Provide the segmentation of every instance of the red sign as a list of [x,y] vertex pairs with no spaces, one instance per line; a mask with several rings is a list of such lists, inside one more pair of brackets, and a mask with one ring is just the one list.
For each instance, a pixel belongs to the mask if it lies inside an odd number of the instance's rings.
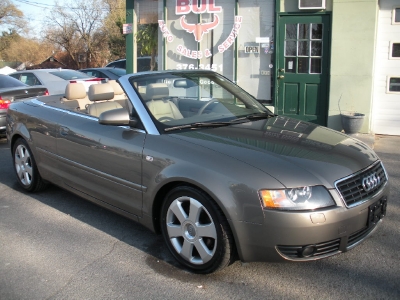
[[[180,18],[180,26],[187,32],[193,34],[195,41],[200,42],[203,38],[204,34],[206,34],[217,27],[220,23],[220,18],[217,14],[222,12],[222,7],[216,5],[215,0],[176,0],[175,11],[176,15],[182,15]],[[232,29],[229,35],[222,43],[217,46],[219,52],[222,53],[228,49],[234,42],[238,34],[241,27],[242,20],[242,16],[235,16],[235,21]],[[203,57],[209,57],[213,55],[212,51],[210,49],[206,49],[204,51],[191,50],[182,45],[178,45],[176,51],[183,56],[193,59],[200,59]],[[208,13],[213,13],[213,18],[212,22],[192,24],[187,22],[186,16],[191,13],[197,14]],[[161,32],[168,42],[172,42],[174,38],[163,19],[158,21]]]

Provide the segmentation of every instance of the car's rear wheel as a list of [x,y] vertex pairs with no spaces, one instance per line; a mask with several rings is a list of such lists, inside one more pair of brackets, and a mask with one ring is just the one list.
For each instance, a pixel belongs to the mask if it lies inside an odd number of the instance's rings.
[[201,191],[188,186],[181,186],[175,188],[168,193],[162,207],[161,226],[163,237],[169,249],[175,258],[182,264],[197,273],[210,273],[223,268],[234,261],[234,247],[233,238],[227,221],[220,209],[213,201],[210,197]]
[[18,180],[19,184],[26,190],[32,192],[37,192],[44,189],[48,184],[43,180],[38,171],[35,160],[31,151],[26,141],[20,138],[15,143],[13,147],[13,159],[14,167]]

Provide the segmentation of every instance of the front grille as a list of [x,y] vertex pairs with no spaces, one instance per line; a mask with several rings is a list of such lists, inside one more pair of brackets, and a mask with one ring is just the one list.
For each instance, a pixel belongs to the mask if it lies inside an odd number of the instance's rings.
[[311,246],[315,248],[315,252],[312,255],[313,259],[321,256],[332,255],[339,252],[340,239],[336,239],[329,241],[313,245],[301,246],[294,246],[278,245],[277,248],[282,255],[290,259],[296,259],[303,258],[302,252],[305,247],[309,247]]
[[[348,207],[354,206],[367,200],[381,189],[385,185],[387,181],[387,177],[384,169],[381,163],[379,162],[372,166],[362,171],[354,174],[342,180],[337,181],[335,185],[338,191],[342,197]],[[362,183],[363,179],[374,174],[380,178],[380,182],[370,190],[366,191]]]
[[363,240],[366,236],[368,236],[375,227],[366,227],[356,232],[349,236],[348,241],[347,248],[352,248],[352,246]]

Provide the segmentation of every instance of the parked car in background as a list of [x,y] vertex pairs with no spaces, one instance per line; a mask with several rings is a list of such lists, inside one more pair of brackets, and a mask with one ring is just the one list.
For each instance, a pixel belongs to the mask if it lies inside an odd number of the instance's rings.
[[[149,56],[146,56],[142,57],[138,57],[137,60],[137,72],[150,71],[150,65],[151,57]],[[121,59],[114,61],[107,64],[106,67],[110,67],[121,68],[126,69],[126,59]],[[156,66],[154,71],[158,70],[157,69],[157,63],[156,61]]]
[[100,78],[106,78],[114,80],[116,80],[120,77],[124,75],[126,75],[126,70],[122,68],[106,67],[102,67],[104,68],[90,68],[80,69],[79,71],[84,73],[88,75],[89,76]]
[[9,74],[11,76],[30,86],[42,85],[46,87],[50,95],[64,94],[66,85],[71,82],[81,82],[85,85],[86,89],[93,83],[99,83],[101,79],[93,77],[81,72],[75,70],[67,69],[63,69],[42,69],[28,70],[20,71]]
[[[299,120],[273,114],[248,93],[222,75],[206,70],[177,70],[129,74],[117,79],[127,97],[127,101],[115,100],[115,92],[120,86],[113,87],[113,81],[90,86],[88,96],[91,104],[78,111],[67,105],[68,101],[53,103],[46,98],[11,104],[8,113],[7,133],[17,180],[22,188],[29,192],[40,191],[50,182],[98,204],[139,222],[151,230],[162,234],[169,252],[184,266],[198,273],[209,273],[226,267],[238,258],[244,262],[265,261],[311,261],[342,253],[354,248],[375,231],[385,214],[390,192],[389,180],[381,161],[374,151],[360,141],[337,131]],[[388,245],[373,245],[383,249]],[[357,255],[363,255],[362,247]]]
[[0,134],[4,134],[6,127],[6,113],[9,106],[12,102],[32,97],[39,96],[48,95],[47,87],[42,86],[38,86],[32,87],[25,84],[14,78],[7,75],[0,74]]

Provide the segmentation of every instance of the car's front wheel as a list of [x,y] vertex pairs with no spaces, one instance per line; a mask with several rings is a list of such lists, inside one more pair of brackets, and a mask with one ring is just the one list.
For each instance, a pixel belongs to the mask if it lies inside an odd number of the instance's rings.
[[20,138],[15,143],[13,147],[13,157],[14,169],[16,173],[18,180],[19,184],[26,190],[30,192],[37,192],[44,189],[48,184],[43,180],[38,171],[35,160],[31,151],[27,143],[24,139]]
[[233,239],[229,226],[226,219],[218,206],[212,200],[208,195],[197,189],[187,186],[181,186],[175,188],[168,193],[162,207],[161,226],[163,236],[168,247],[172,254],[179,262],[195,272],[200,273],[210,273],[223,268],[233,262],[235,253]]

